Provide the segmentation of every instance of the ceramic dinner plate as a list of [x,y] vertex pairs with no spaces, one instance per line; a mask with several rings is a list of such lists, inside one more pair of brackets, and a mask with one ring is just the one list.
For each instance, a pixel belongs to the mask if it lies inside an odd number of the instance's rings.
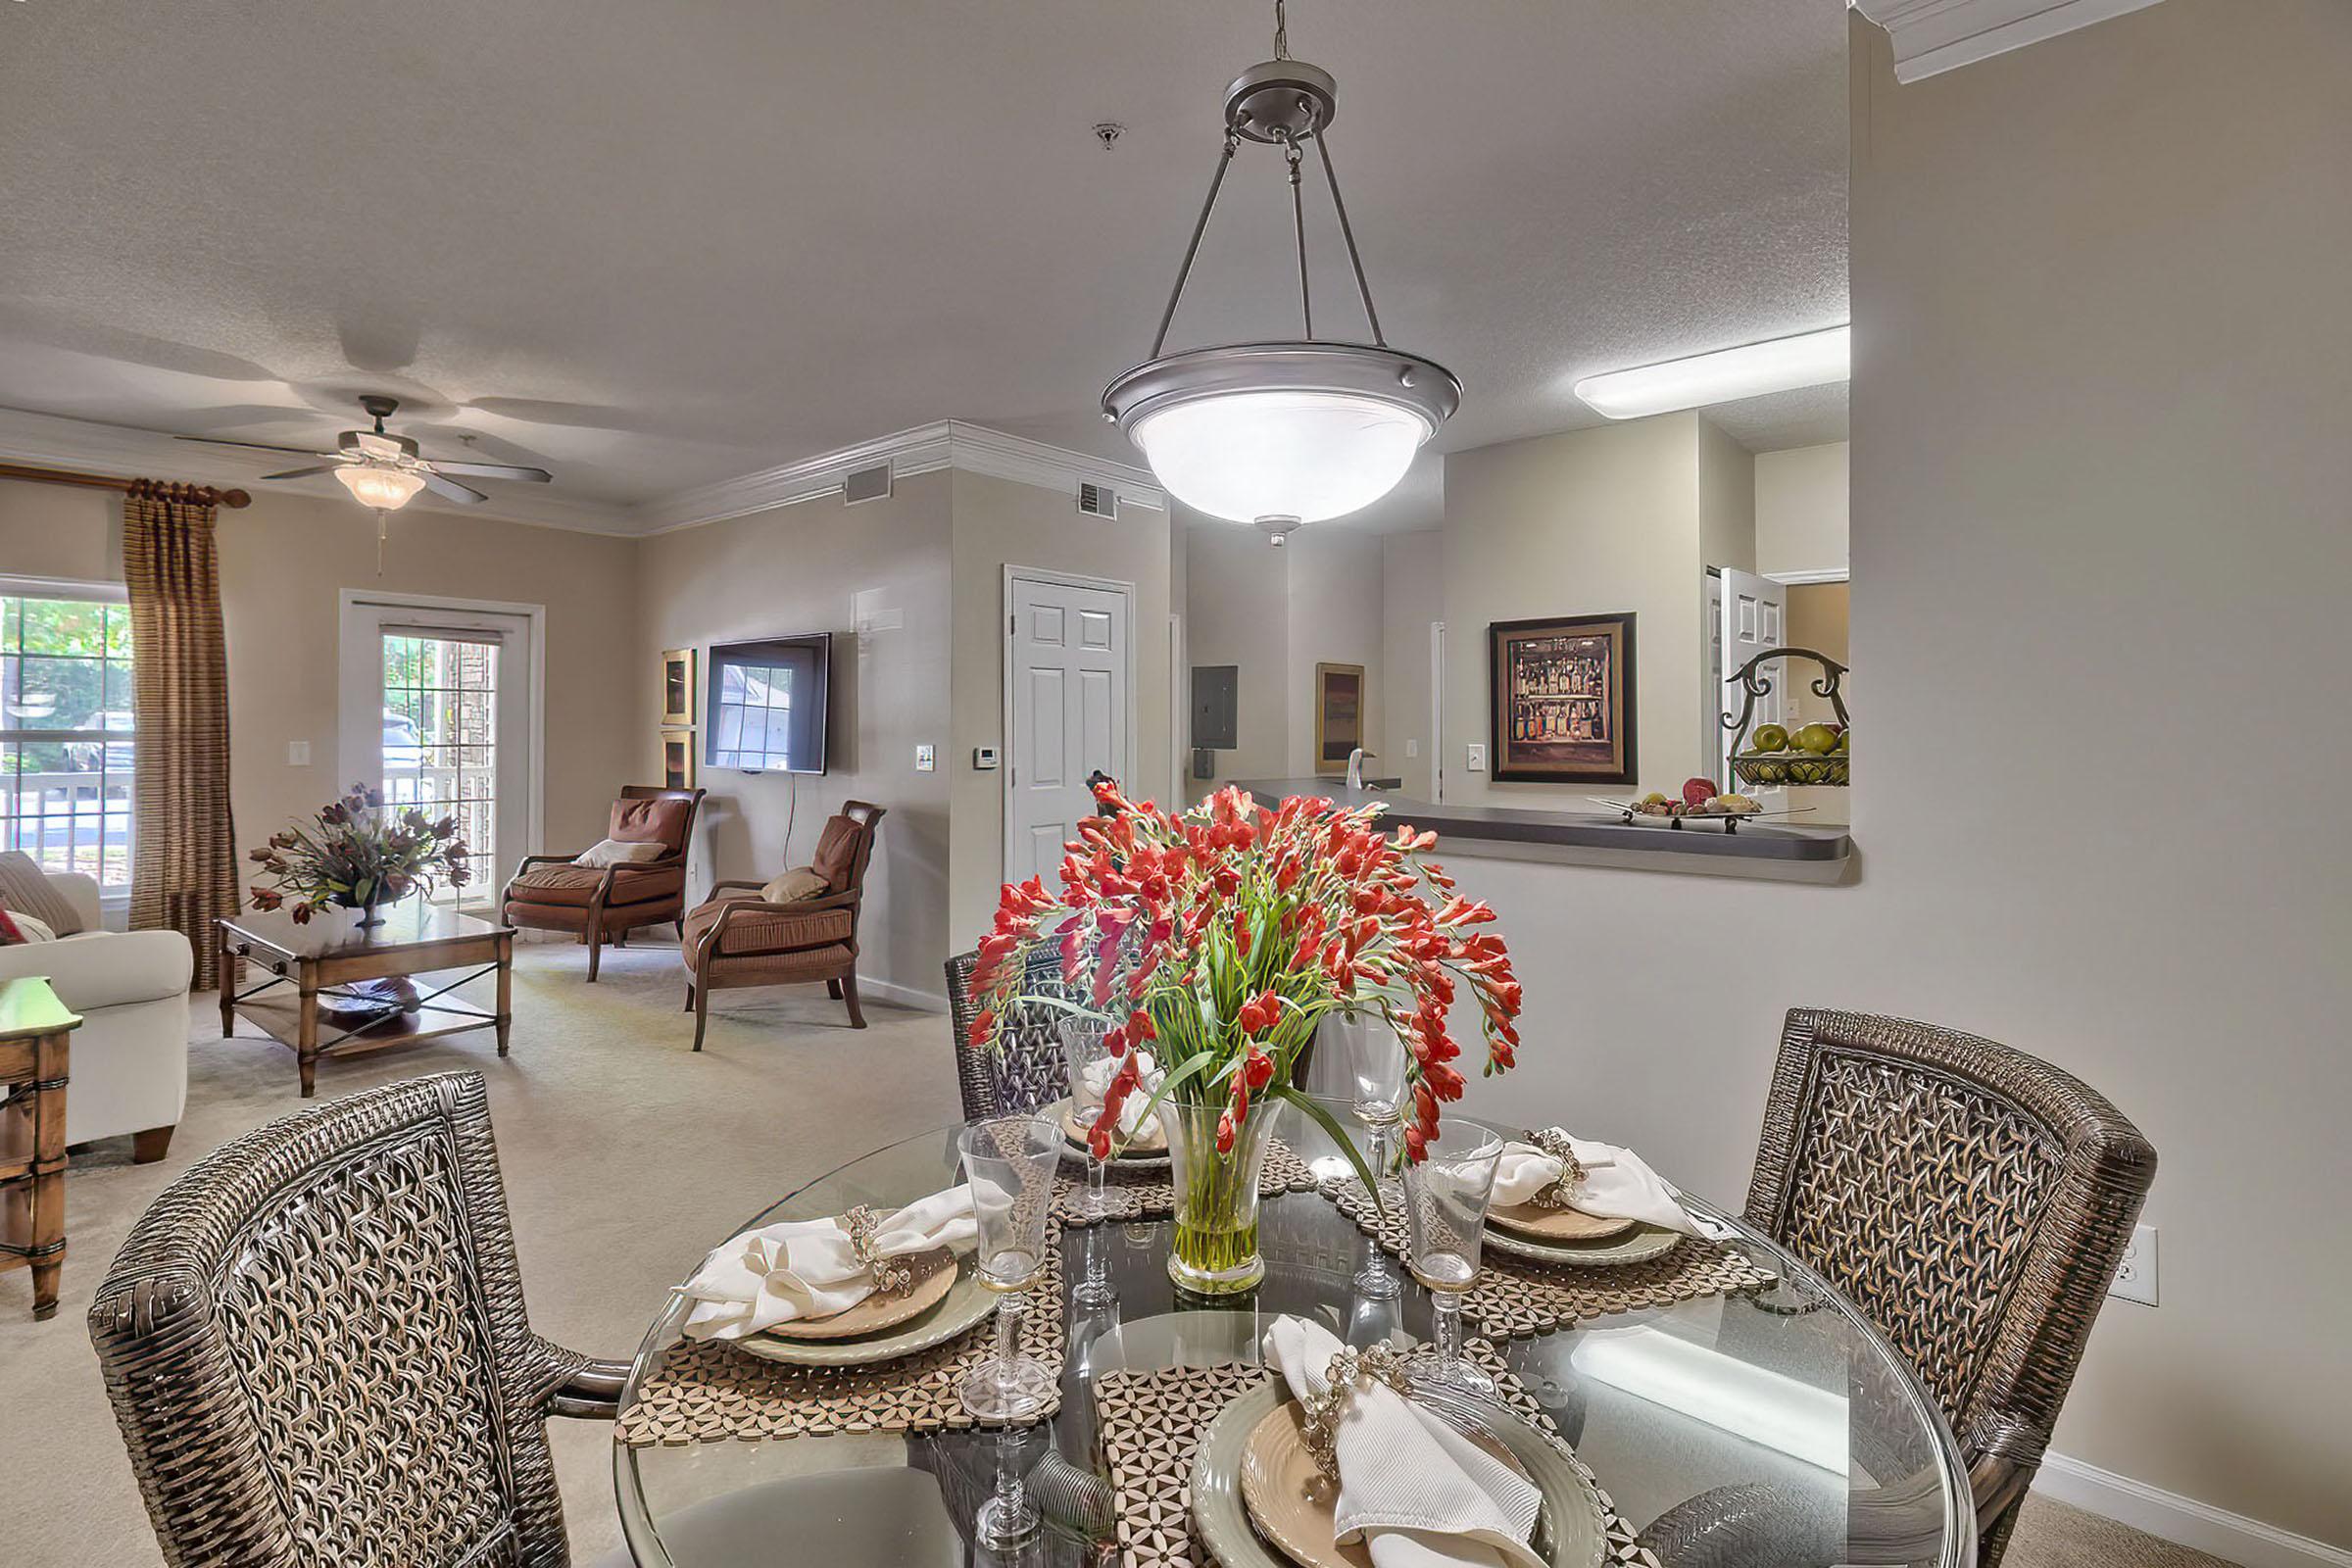
[[1639,1222],[1629,1218],[1592,1215],[1571,1207],[1557,1207],[1532,1202],[1491,1208],[1488,1219],[1494,1226],[1531,1239],[1551,1242],[1592,1242],[1622,1235],[1634,1229]]
[[907,1321],[934,1306],[945,1298],[956,1280],[956,1259],[950,1249],[942,1248],[899,1259],[913,1276],[907,1289],[900,1295],[874,1291],[851,1307],[826,1317],[801,1320],[776,1325],[764,1332],[773,1337],[793,1341],[837,1340],[880,1332]]
[[981,1287],[967,1257],[942,1273],[950,1281],[937,1301],[893,1325],[851,1337],[818,1339],[784,1338],[768,1331],[734,1342],[743,1351],[761,1358],[796,1365],[835,1367],[884,1362],[943,1344],[985,1320],[996,1305],[996,1298]]
[[[1268,1542],[1279,1538],[1259,1533],[1244,1491],[1244,1472],[1252,1438],[1282,1408],[1297,1409],[1280,1379],[1271,1379],[1263,1386],[1231,1401],[1200,1438],[1192,1475],[1193,1520],[1200,1539],[1224,1568],[1284,1568],[1295,1561],[1306,1568],[1361,1568],[1370,1561],[1359,1547],[1343,1548],[1329,1543],[1329,1503],[1323,1503],[1324,1546],[1307,1554],[1293,1555]],[[1598,1492],[1573,1461],[1551,1442],[1516,1417],[1494,1409],[1488,1414],[1493,1436],[1543,1495],[1533,1545],[1552,1568],[1602,1568],[1607,1545]],[[1307,1511],[1283,1513],[1275,1526],[1298,1541]],[[1301,1448],[1298,1461],[1313,1471]],[[1298,1430],[1295,1420],[1290,1427],[1295,1444]]]
[[[1250,1430],[1241,1459],[1241,1488],[1249,1518],[1262,1536],[1304,1568],[1373,1568],[1368,1547],[1360,1542],[1342,1546],[1334,1540],[1336,1492],[1322,1476],[1304,1440],[1303,1410],[1294,1399],[1284,1399]],[[1470,1440],[1526,1480],[1526,1469],[1497,1438],[1473,1433]]]
[[[1111,1163],[1114,1168],[1154,1170],[1169,1168],[1170,1162],[1163,1132],[1148,1140],[1138,1140],[1113,1156]],[[1077,1120],[1073,1100],[1064,1097],[1054,1107],[1065,1135],[1064,1159],[1083,1163],[1091,1157],[1087,1145],[1088,1124]]]
[[1547,1263],[1585,1267],[1616,1267],[1644,1262],[1667,1254],[1684,1240],[1682,1233],[1646,1224],[1638,1224],[1624,1235],[1588,1242],[1558,1242],[1536,1239],[1490,1223],[1485,1232],[1485,1245],[1500,1252]]

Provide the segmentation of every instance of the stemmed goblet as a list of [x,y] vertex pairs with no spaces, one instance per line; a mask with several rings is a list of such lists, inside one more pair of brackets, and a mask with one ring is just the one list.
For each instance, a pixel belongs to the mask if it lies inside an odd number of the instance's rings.
[[1014,1459],[1017,1443],[1009,1426],[1040,1414],[1054,1389],[1054,1375],[1042,1361],[1018,1352],[1017,1334],[1029,1292],[1044,1267],[1054,1182],[1065,1134],[1052,1115],[1026,1114],[980,1119],[964,1127],[957,1143],[973,1200],[977,1234],[976,1279],[998,1297],[994,1357],[961,1378],[956,1391],[965,1410],[980,1420],[1007,1424],[999,1436],[995,1492],[975,1517],[975,1537],[989,1550],[1004,1550],[1027,1539],[1038,1527],[1039,1511],[1025,1491]]
[[[1393,1135],[1400,1121],[1404,1091],[1405,1053],[1401,1041],[1381,1021],[1350,1015],[1338,1025],[1353,1089],[1352,1115],[1370,1131],[1369,1163],[1376,1178],[1385,1179],[1395,1157]],[[1399,1296],[1399,1283],[1386,1265],[1379,1246],[1373,1244],[1351,1285],[1355,1295],[1371,1299],[1392,1299]],[[1377,1191],[1366,1196],[1377,1205],[1381,1196]]]
[[[1105,1018],[1073,1013],[1057,1025],[1065,1055],[1074,1123],[1081,1129],[1090,1129],[1101,1113],[1114,1059],[1105,1043],[1111,1025]],[[1098,1154],[1089,1144],[1084,1189],[1070,1200],[1071,1215],[1088,1226],[1098,1226],[1112,1215],[1105,1189],[1108,1158]],[[1072,1300],[1087,1308],[1102,1308],[1116,1300],[1099,1238],[1090,1235],[1085,1277],[1072,1289]]]
[[1462,1358],[1461,1298],[1478,1277],[1485,1224],[1504,1140],[1497,1132],[1465,1118],[1443,1119],[1420,1163],[1406,1163],[1403,1175],[1408,1265],[1415,1279],[1432,1293],[1434,1354],[1423,1349],[1407,1359],[1415,1381],[1490,1397],[1496,1392],[1493,1378]]

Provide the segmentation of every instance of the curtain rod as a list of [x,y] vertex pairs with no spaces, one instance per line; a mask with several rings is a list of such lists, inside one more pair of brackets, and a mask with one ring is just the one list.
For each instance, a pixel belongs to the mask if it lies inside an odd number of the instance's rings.
[[0,463],[0,479],[12,479],[114,490],[126,493],[142,482],[180,490],[197,503],[241,509],[249,506],[252,498],[246,490],[234,488],[217,490],[209,486],[179,484],[164,481],[145,481],[89,474],[42,466]]

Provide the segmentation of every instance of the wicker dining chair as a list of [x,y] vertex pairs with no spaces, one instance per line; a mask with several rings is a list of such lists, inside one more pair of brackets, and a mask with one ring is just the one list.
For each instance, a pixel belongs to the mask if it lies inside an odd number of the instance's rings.
[[[980,1011],[970,994],[970,977],[977,964],[976,952],[952,956],[945,965],[957,1083],[966,1120],[1036,1109],[1053,1103],[1069,1093],[1066,1061],[1058,1031],[1061,1014],[1044,1006],[1019,1006],[1001,1023],[994,1048],[976,1050],[969,1042],[969,1027]],[[1024,990],[1035,995],[1058,995],[1062,984],[1056,956],[1049,951],[1032,956]]]
[[566,1537],[543,1422],[552,1414],[611,1420],[628,1366],[586,1358],[537,1338],[527,1319],[481,1076],[468,1073],[416,1077],[306,1109],[237,1138],[189,1169],[141,1217],[98,1291],[88,1321],[109,1395],[167,1561],[174,1565],[369,1568],[534,1568],[567,1561]]
[[[1747,1222],[1778,1240],[1851,1298],[1903,1355],[1951,1423],[1970,1468],[1983,1568],[1998,1564],[2155,1173],[2156,1152],[2109,1101],[2062,1070],[1998,1043],[1918,1022],[1837,1011],[1794,1009],[1787,1017],[1746,1209]],[[1808,1561],[1805,1553],[1760,1552],[1773,1520],[1749,1488],[1701,1494],[1665,1514],[1643,1535],[1669,1568]]]

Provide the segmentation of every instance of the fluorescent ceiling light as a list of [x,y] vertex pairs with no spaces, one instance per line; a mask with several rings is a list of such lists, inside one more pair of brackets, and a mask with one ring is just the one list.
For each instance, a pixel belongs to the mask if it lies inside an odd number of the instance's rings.
[[1850,375],[1850,325],[1838,327],[1586,377],[1574,384],[1574,395],[1609,418],[1632,418],[1719,404],[1774,392],[1847,380]]

